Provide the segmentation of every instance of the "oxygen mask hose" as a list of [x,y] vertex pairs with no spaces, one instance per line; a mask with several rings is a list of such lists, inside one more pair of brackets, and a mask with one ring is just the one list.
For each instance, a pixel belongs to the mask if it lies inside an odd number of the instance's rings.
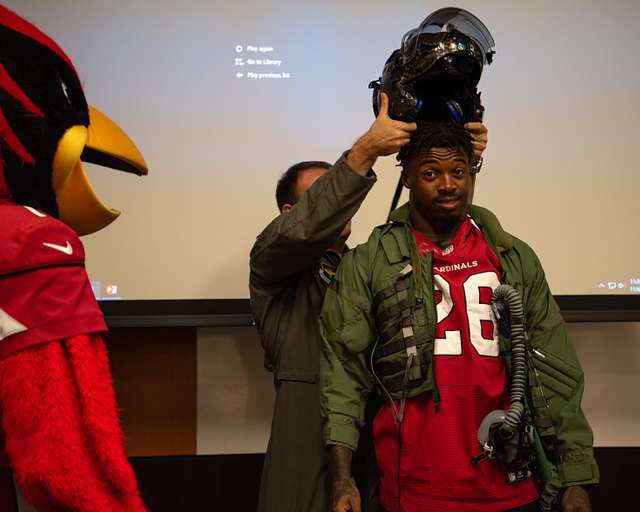
[[499,320],[506,308],[510,325],[511,349],[511,386],[510,391],[511,405],[505,416],[502,426],[500,427],[501,433],[505,438],[510,438],[517,430],[524,412],[524,401],[527,383],[526,350],[526,328],[524,322],[524,308],[519,295],[514,288],[503,283],[495,289],[492,296],[494,311]]
[[522,422],[525,406],[525,396],[528,380],[526,353],[526,331],[524,323],[524,309],[520,298],[515,289],[507,285],[500,285],[494,290],[492,308],[498,320],[502,332],[510,336],[511,340],[510,360],[511,378],[510,395],[511,403],[508,411],[497,409],[486,415],[479,427],[477,437],[480,444],[483,448],[483,452],[472,459],[473,465],[486,458],[496,458],[502,461],[508,469],[509,482],[514,482],[530,474],[526,468],[530,462],[530,446],[533,441],[531,429]]

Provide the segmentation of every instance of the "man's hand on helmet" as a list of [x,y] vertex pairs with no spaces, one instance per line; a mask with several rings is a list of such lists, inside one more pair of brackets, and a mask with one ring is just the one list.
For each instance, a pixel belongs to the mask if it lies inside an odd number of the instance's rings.
[[464,125],[465,129],[469,132],[472,138],[473,149],[474,151],[474,156],[478,158],[482,156],[482,153],[486,150],[488,141],[488,131],[486,127],[480,122],[469,122]]
[[416,123],[408,123],[391,119],[388,114],[389,98],[385,93],[381,93],[380,110],[376,119],[369,129],[353,146],[347,158],[348,164],[357,172],[364,175],[369,171],[379,156],[385,156],[397,153],[404,145],[408,143],[413,133],[417,128]]

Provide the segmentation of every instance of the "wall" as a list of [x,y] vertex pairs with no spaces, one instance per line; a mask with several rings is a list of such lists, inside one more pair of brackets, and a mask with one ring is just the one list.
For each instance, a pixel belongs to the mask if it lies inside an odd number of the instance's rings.
[[640,323],[583,323],[568,325],[586,375],[585,394],[583,402],[584,410],[593,427],[596,446],[606,447],[621,446],[640,446],[640,399],[637,393],[640,388]]
[[[130,328],[114,329],[108,339],[114,377],[130,454],[145,499],[152,512],[233,509],[242,512],[255,511],[263,453],[267,444],[274,394],[271,376],[262,368],[262,353],[255,329],[245,328]],[[593,510],[640,510],[640,498],[635,491],[635,476],[640,470],[640,401],[636,395],[640,385],[640,323],[583,323],[568,325],[587,378],[583,406],[594,430],[597,457],[601,468],[601,483],[592,493]],[[20,512],[32,512],[21,499]]]
[[[187,455],[261,453],[266,449],[274,394],[271,375],[263,369],[260,342],[254,329],[246,327],[228,328],[114,329],[109,342],[113,369],[129,444],[129,453],[133,455]],[[640,401],[635,395],[635,390],[640,389],[640,323],[571,323],[569,329],[586,374],[586,385],[583,407],[593,427],[596,447],[640,446]]]

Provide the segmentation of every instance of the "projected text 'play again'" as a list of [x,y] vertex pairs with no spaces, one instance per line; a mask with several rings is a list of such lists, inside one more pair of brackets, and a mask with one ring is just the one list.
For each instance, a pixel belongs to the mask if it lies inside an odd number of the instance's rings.
[[291,79],[291,74],[283,69],[283,60],[274,55],[275,49],[271,46],[249,45],[239,44],[235,46],[235,55],[234,59],[235,77],[238,79],[259,80],[272,79]]

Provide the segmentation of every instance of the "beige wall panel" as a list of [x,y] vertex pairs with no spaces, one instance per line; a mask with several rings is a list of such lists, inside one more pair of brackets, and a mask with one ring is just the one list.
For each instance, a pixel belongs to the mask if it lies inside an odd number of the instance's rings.
[[197,450],[198,454],[260,453],[266,450],[270,427],[274,396],[272,375],[263,368],[263,353],[256,330],[252,327],[237,328],[207,328],[198,330],[198,431]]
[[[274,395],[271,375],[262,367],[262,350],[254,328],[213,328],[199,330],[198,339],[198,454],[263,452],[267,446]],[[640,323],[582,323],[568,326],[586,375],[586,388],[582,404],[594,431],[596,446],[640,446]]]
[[596,446],[640,446],[640,323],[577,323],[568,325],[586,375],[585,394],[583,400],[583,408],[593,427]]

